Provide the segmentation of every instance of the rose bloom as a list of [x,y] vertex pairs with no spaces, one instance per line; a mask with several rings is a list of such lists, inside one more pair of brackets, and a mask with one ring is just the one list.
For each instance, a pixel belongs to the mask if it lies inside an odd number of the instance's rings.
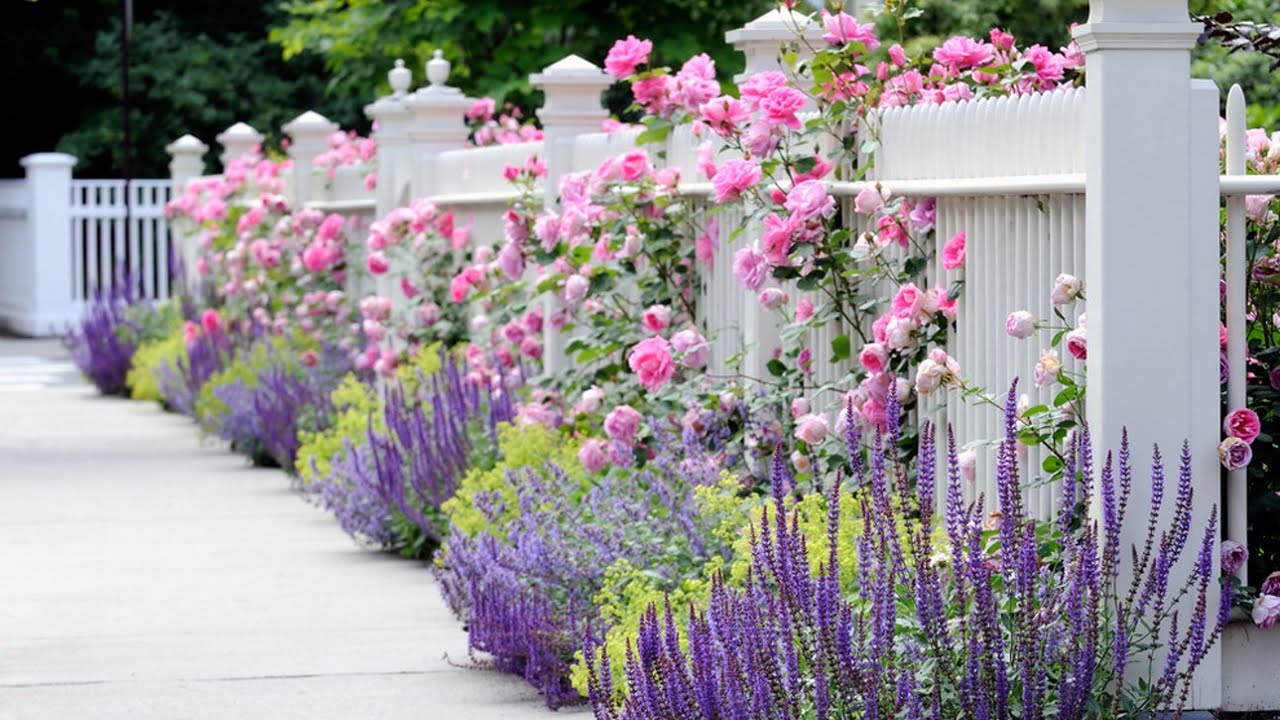
[[950,270],[960,268],[964,265],[966,257],[966,235],[964,231],[961,231],[948,240],[943,249],[942,256],[943,268]]
[[215,334],[219,333],[222,327],[220,316],[216,310],[212,309],[206,309],[201,316],[201,325],[208,334]]
[[1079,279],[1072,275],[1063,273],[1056,277],[1050,297],[1052,304],[1056,306],[1073,302],[1082,290],[1082,285]]
[[971,447],[960,452],[957,459],[960,473],[965,481],[972,483],[976,481],[976,450]]
[[1268,575],[1259,586],[1259,593],[1280,596],[1280,571],[1275,571]]
[[802,397],[797,397],[792,400],[790,410],[793,418],[797,418],[809,414],[810,408],[808,400]]
[[628,443],[632,442],[637,431],[642,417],[638,411],[628,405],[621,405],[616,407],[607,414],[603,426],[606,433],[612,440]]
[[796,309],[796,322],[804,322],[811,318],[814,311],[814,307],[812,302],[805,298],[803,298],[797,302]]
[[951,66],[960,70],[980,66],[992,60],[994,53],[993,48],[987,43],[964,36],[954,36],[946,41],[933,52],[933,58],[942,65]]
[[733,270],[734,275],[743,287],[754,292],[758,290],[764,282],[768,271],[767,259],[760,251],[752,247],[744,247],[734,253]]
[[651,337],[637,343],[632,349],[628,363],[642,385],[654,393],[674,376],[675,366],[668,341],[660,337]]
[[822,217],[827,217],[833,214],[835,210],[835,200],[829,195],[825,183],[819,180],[807,180],[798,184],[787,194],[784,207],[805,222]]
[[823,440],[829,432],[828,422],[824,414],[808,414],[796,419],[794,437],[810,445],[815,445]]
[[924,300],[924,293],[913,283],[906,283],[901,286],[891,302],[891,313],[898,318],[908,318],[914,315],[919,311]]
[[1238,542],[1231,540],[1224,540],[1220,547],[1222,573],[1225,575],[1233,575],[1248,561],[1248,553],[1247,548]]
[[574,274],[565,280],[564,297],[565,302],[572,304],[578,302],[585,296],[590,284],[588,279],[579,274]]
[[1261,629],[1272,629],[1280,618],[1280,596],[1263,594],[1257,598],[1254,604],[1251,615],[1255,625]]
[[704,337],[694,329],[686,329],[675,333],[670,340],[673,351],[682,356],[681,364],[689,368],[696,368],[705,366],[708,360],[709,345]]
[[642,316],[642,325],[649,331],[653,333],[658,333],[664,330],[670,325],[671,315],[670,309],[662,305],[654,305],[645,310]]
[[1077,329],[1068,333],[1065,337],[1066,348],[1073,357],[1079,360],[1087,360],[1087,338],[1085,329]]
[[756,163],[743,159],[730,159],[719,167],[712,181],[716,202],[723,203],[740,199],[742,192],[759,183],[762,177],[762,171]]
[[863,367],[873,374],[878,374],[884,371],[888,358],[888,352],[882,344],[878,343],[869,343],[862,348],[859,356],[859,360]]
[[1249,443],[1237,437],[1227,437],[1219,446],[1218,451],[1221,463],[1227,470],[1235,470],[1247,467],[1252,459],[1252,453]]
[[784,291],[778,288],[768,288],[760,292],[758,300],[766,308],[772,310],[776,309],[787,303],[789,299],[788,294]]
[[1009,334],[1009,337],[1015,337],[1021,340],[1032,337],[1032,333],[1036,332],[1036,315],[1030,314],[1028,310],[1017,310],[1009,314],[1009,319],[1005,319],[1005,333]]
[[597,439],[590,439],[583,444],[578,453],[578,458],[584,469],[591,473],[598,473],[605,469],[608,463],[608,458],[602,441]]
[[1227,436],[1238,438],[1249,444],[1260,435],[1260,421],[1256,412],[1247,408],[1239,408],[1228,413],[1223,424],[1224,432]]
[[648,40],[639,40],[630,34],[626,39],[619,39],[612,46],[605,60],[605,71],[619,79],[628,77],[634,74],[636,66],[647,63],[649,54],[653,47],[652,42]]
[[586,414],[592,414],[598,411],[601,407],[604,396],[604,391],[597,386],[593,386],[583,392],[578,407],[579,412]]
[[937,363],[930,359],[925,359],[918,367],[915,382],[915,389],[918,394],[925,395],[938,388],[942,383],[945,373],[945,368]]
[[792,452],[790,457],[792,464],[796,471],[801,472],[807,472],[812,466],[808,456],[798,450]]
[[636,181],[648,173],[650,167],[648,154],[643,149],[633,149],[620,156],[619,163],[622,179],[629,181]]
[[1045,387],[1057,381],[1061,366],[1057,351],[1050,349],[1043,353],[1034,370],[1033,376],[1036,387]]
[[884,197],[878,188],[868,186],[862,189],[855,198],[854,208],[857,213],[867,215],[873,214],[882,208],[884,203]]

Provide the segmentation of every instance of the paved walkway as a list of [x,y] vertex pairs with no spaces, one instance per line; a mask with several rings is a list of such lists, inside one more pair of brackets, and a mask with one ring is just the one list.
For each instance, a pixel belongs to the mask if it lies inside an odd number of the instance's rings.
[[533,691],[516,678],[453,665],[467,662],[465,634],[447,612],[426,566],[356,548],[325,513],[303,501],[280,471],[254,470],[218,446],[202,446],[192,425],[149,404],[102,398],[73,379],[55,345],[0,340],[0,718],[7,720],[250,718],[469,720],[552,718]]

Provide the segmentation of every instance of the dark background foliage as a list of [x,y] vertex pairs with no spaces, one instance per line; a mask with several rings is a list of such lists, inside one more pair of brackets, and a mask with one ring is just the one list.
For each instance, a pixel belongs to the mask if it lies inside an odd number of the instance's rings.
[[[386,89],[385,74],[396,58],[404,58],[421,82],[423,62],[439,47],[454,65],[450,82],[473,96],[488,95],[532,110],[542,102],[527,77],[571,52],[600,64],[613,40],[631,34],[654,39],[656,63],[674,65],[703,50],[716,60],[723,81],[742,69],[741,56],[724,42],[724,33],[769,10],[770,0],[727,3],[704,0],[621,2],[614,0],[288,0],[225,0],[215,3],[135,0],[131,69],[135,176],[167,176],[165,145],[188,131],[212,146],[215,135],[236,121],[246,121],[275,141],[282,124],[303,110],[314,109],[345,127],[368,130],[361,107]],[[18,159],[28,153],[57,149],[79,156],[78,177],[118,177],[122,152],[119,0],[0,0],[0,53],[8,94],[0,139],[0,177],[21,175]],[[921,14],[904,31],[920,49],[956,33],[983,35],[992,25],[1010,29],[1024,46],[1037,42],[1054,49],[1066,44],[1068,24],[1086,20],[1088,0],[913,0]],[[1274,126],[1280,119],[1280,75],[1266,72],[1267,57],[1206,47],[1197,50],[1195,72],[1225,85],[1243,81],[1252,104],[1250,123]],[[1193,13],[1230,10],[1240,19],[1271,20],[1280,16],[1280,0],[1190,0]],[[628,104],[620,85],[605,95],[615,113]],[[895,28],[881,28],[887,39],[898,36]]]

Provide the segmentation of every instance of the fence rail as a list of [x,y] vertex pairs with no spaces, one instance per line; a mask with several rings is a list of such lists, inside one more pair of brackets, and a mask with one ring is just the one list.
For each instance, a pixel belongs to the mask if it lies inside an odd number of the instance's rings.
[[72,299],[78,302],[86,300],[95,289],[109,287],[121,281],[132,282],[139,297],[158,300],[169,297],[171,291],[173,246],[163,212],[170,195],[172,183],[168,180],[134,180],[129,183],[129,204],[125,206],[125,180],[78,179],[71,182]]

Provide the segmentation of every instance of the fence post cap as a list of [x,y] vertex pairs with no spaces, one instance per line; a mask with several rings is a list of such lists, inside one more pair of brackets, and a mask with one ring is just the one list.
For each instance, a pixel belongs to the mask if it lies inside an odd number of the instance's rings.
[[551,84],[601,84],[605,87],[613,83],[613,79],[609,76],[598,66],[574,54],[571,54],[546,67],[541,73],[530,74],[530,82],[537,87],[544,87]]
[[78,161],[77,157],[69,154],[56,152],[44,152],[24,156],[20,161],[21,166],[28,169],[39,168],[72,168]]
[[394,66],[387,74],[389,84],[393,91],[392,97],[399,98],[403,97],[407,92],[412,82],[412,71],[406,67],[403,59],[397,58],[394,62]]
[[229,140],[233,141],[238,140],[245,140],[252,139],[256,142],[260,142],[264,139],[263,135],[251,126],[243,122],[236,122],[217,136],[216,139],[220,144],[224,144]]
[[816,38],[820,33],[820,27],[809,16],[789,10],[779,8],[770,11],[748,22],[741,27],[725,33],[726,42],[736,46],[750,42],[769,41],[781,41],[797,37],[798,32],[808,38]]
[[207,145],[197,138],[190,134],[185,134],[166,146],[165,149],[170,155],[189,154],[198,154],[202,155],[209,150]]
[[322,115],[312,110],[308,110],[302,113],[284,125],[282,129],[287,133],[295,136],[300,133],[305,134],[328,134],[338,129],[338,125]]

